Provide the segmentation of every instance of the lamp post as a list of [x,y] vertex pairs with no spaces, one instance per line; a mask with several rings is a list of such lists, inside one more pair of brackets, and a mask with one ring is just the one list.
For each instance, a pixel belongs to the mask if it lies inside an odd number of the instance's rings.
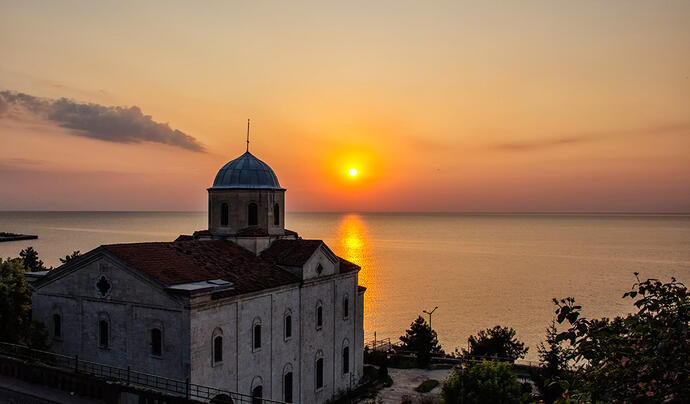
[[435,306],[435,308],[429,312],[430,311],[424,310],[423,311],[423,312],[429,315],[429,326],[431,330],[432,326],[431,328],[432,320],[432,315],[436,310],[438,307],[439,306]]

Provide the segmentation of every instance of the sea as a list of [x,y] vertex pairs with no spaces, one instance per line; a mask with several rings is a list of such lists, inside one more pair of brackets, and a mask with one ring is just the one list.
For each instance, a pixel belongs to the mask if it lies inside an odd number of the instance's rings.
[[[465,214],[419,213],[286,213],[286,227],[307,239],[322,239],[336,254],[360,265],[359,283],[367,288],[365,296],[365,339],[395,342],[415,318],[421,315],[431,322],[445,351],[466,347],[468,337],[483,329],[498,325],[512,327],[529,349],[526,360],[538,360],[537,346],[554,318],[553,298],[574,297],[583,307],[583,315],[591,318],[612,317],[634,311],[632,300],[621,298],[636,282],[635,271],[641,279],[656,278],[667,281],[674,277],[683,282],[690,282],[690,215],[680,214]],[[206,212],[0,212],[0,231],[39,235],[39,239],[0,243],[0,257],[14,257],[25,247],[33,245],[46,265],[59,266],[59,258],[77,250],[86,252],[102,244],[173,240],[179,235],[207,228]]]

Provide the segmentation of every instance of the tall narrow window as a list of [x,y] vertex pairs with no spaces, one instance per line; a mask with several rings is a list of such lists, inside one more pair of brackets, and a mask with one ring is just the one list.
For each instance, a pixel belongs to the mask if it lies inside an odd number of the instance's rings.
[[349,346],[344,346],[342,352],[342,373],[344,374],[348,374],[349,372]]
[[262,386],[256,386],[252,391],[252,404],[262,404]]
[[255,326],[254,324],[253,337],[253,349],[257,349],[261,348],[261,326],[260,324],[256,324]]
[[223,337],[221,336],[216,336],[213,341],[213,345],[214,353],[213,355],[214,363],[217,363],[222,362],[223,358],[223,349],[222,345],[223,343]]
[[323,358],[320,358],[316,360],[316,389],[319,389],[323,387]]
[[284,338],[287,339],[291,337],[292,325],[291,319],[291,315],[289,314],[285,316],[284,333]]
[[162,337],[161,330],[157,328],[153,328],[151,331],[151,354],[157,356],[161,356],[162,350]]
[[284,382],[284,388],[283,401],[287,403],[292,403],[293,401],[292,395],[293,389],[293,373],[291,372],[287,372],[284,376],[283,384]]
[[53,317],[53,325],[54,337],[58,338],[62,336],[61,333],[61,316],[58,314],[54,314]]
[[279,204],[275,203],[274,206],[273,212],[274,214],[274,224],[275,226],[279,226],[280,224],[280,209]]
[[107,348],[109,344],[109,326],[108,321],[104,320],[100,320],[99,323],[99,343],[100,347],[105,348]]
[[347,296],[343,299],[343,317],[346,319],[348,319],[349,315],[349,300]]
[[221,226],[227,226],[229,221],[229,208],[227,203],[222,203],[221,206],[221,215],[220,222]]
[[251,226],[258,225],[258,209],[256,204],[251,202],[248,206],[248,225]]
[[323,323],[323,310],[321,305],[320,303],[317,307],[316,312],[316,325],[317,329],[322,327]]

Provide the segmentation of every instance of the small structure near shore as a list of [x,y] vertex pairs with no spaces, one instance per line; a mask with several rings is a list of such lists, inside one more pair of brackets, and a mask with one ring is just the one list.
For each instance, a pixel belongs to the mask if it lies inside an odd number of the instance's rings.
[[25,240],[37,239],[39,237],[36,235],[32,235],[20,234],[5,232],[0,232],[0,242],[14,241]]

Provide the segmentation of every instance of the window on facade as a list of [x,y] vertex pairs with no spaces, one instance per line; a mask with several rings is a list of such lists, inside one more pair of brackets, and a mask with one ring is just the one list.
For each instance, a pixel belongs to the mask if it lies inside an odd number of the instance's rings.
[[222,203],[221,206],[221,210],[220,214],[221,214],[220,222],[221,226],[227,226],[229,221],[229,208],[227,203]]
[[153,328],[151,331],[151,354],[153,355],[160,356],[162,353],[162,337],[161,330],[157,328]]
[[284,387],[283,401],[287,403],[292,403],[293,401],[292,397],[293,387],[293,373],[291,372],[287,372],[284,376],[284,381],[283,379]]
[[321,305],[318,305],[316,311],[316,326],[317,328],[321,328],[323,324],[323,310]]
[[274,224],[275,226],[279,226],[280,224],[280,208],[278,204],[276,203],[274,206],[273,212],[274,216]]
[[251,226],[258,225],[258,208],[256,204],[251,202],[248,206],[248,225]]
[[254,327],[253,334],[253,349],[257,349],[261,348],[261,325],[257,323]]
[[291,315],[287,314],[285,317],[284,331],[284,335],[285,339],[287,339],[291,337],[292,325],[291,319]]
[[343,346],[342,357],[342,373],[344,374],[348,374],[349,372],[349,347],[345,346],[344,348]]
[[348,297],[345,297],[343,300],[343,316],[346,320],[349,316],[349,301]]
[[262,404],[262,386],[256,386],[252,391],[252,404]]
[[61,337],[61,316],[58,314],[54,314],[53,317],[53,325],[54,337]]
[[316,273],[320,275],[323,271],[323,266],[320,264],[318,264],[316,268]]
[[107,348],[109,344],[109,326],[108,321],[104,320],[100,320],[99,323],[99,345],[103,348]]
[[223,348],[222,346],[223,340],[222,336],[216,336],[213,341],[213,357],[214,363],[222,362],[223,358]]
[[316,360],[316,389],[319,389],[323,387],[323,358],[320,358]]

